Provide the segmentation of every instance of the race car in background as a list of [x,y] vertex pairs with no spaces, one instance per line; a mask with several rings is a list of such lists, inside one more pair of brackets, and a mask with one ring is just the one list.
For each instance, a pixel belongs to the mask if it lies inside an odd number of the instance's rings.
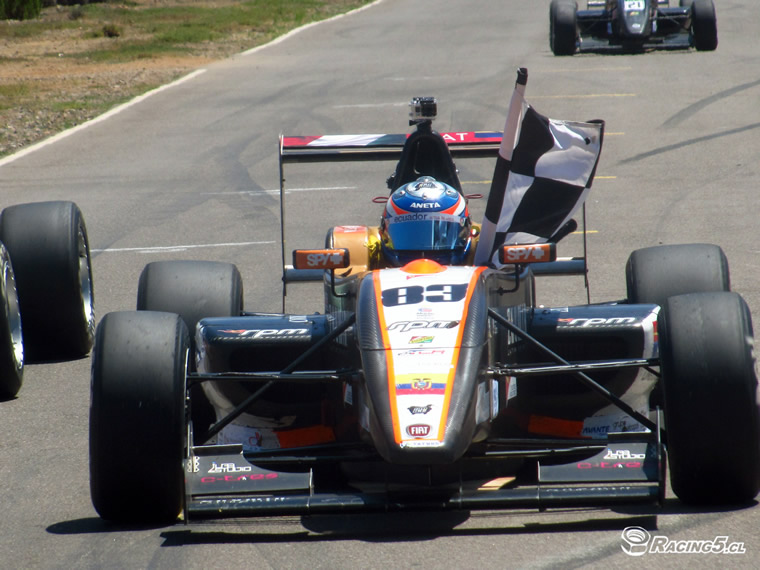
[[93,285],[87,230],[82,213],[76,204],[66,201],[51,201],[16,205],[5,208],[0,214],[0,399],[15,397],[22,385],[25,360],[41,361],[82,357],[88,354],[93,343],[95,327]]
[[[412,134],[280,137],[281,171],[295,163],[397,160],[378,214],[379,225],[343,225],[328,229],[325,247],[293,252],[293,265],[284,267],[283,282],[316,280],[324,286],[324,308],[307,315],[271,312],[244,311],[242,278],[234,264],[198,261],[163,261],[147,264],[139,280],[136,311],[110,312],[99,323],[92,359],[90,425],[90,478],[92,503],[102,519],[138,523],[243,516],[363,512],[367,511],[577,507],[663,502],[668,461],[673,491],[686,503],[746,503],[756,496],[760,483],[760,438],[751,318],[745,301],[730,290],[728,263],[720,247],[704,244],[660,246],[633,251],[626,266],[627,298],[599,304],[536,306],[535,285],[541,276],[586,274],[586,257],[557,258],[556,243],[578,226],[567,222],[546,241],[499,245],[499,263],[474,264],[471,249],[484,236],[483,226],[471,223],[454,159],[501,156],[502,133],[438,133],[430,127],[436,111],[433,98],[413,100]],[[446,248],[412,252],[402,245],[414,237],[446,242]],[[600,126],[596,134],[580,143],[602,147]]]
[[587,10],[578,10],[576,0],[552,0],[550,7],[550,46],[554,55],[572,55],[579,50],[602,49],[610,46],[627,50],[640,50],[646,48],[687,48],[691,46],[701,51],[711,51],[716,49],[718,42],[716,16],[713,0],[679,0],[678,6],[669,6],[669,0],[588,0]]

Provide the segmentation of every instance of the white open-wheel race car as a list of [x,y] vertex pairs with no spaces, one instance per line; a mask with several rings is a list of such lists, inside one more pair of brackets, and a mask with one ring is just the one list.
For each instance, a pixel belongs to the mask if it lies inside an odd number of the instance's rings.
[[88,354],[93,343],[95,328],[93,284],[88,239],[84,218],[78,206],[70,201],[49,201],[8,206],[0,214],[0,371],[0,399],[14,398],[22,386],[25,361],[44,361],[79,358]]
[[470,222],[454,159],[497,157],[502,133],[439,133],[431,128],[435,101],[425,98],[414,100],[416,129],[411,134],[280,138],[281,169],[293,163],[397,160],[380,226],[348,225],[329,228],[324,249],[297,250],[283,272],[283,281],[316,280],[323,284],[325,305],[312,315],[253,311],[244,309],[242,276],[234,265],[208,261],[163,261],[147,264],[139,280],[136,311],[107,313],[98,326],[93,354],[90,435],[91,497],[102,518],[124,522],[191,520],[195,518],[425,509],[551,508],[663,502],[667,464],[674,493],[686,503],[743,503],[755,498],[760,482],[760,449],[751,316],[745,301],[730,289],[728,264],[721,247],[705,244],[659,246],[633,251],[625,268],[628,298],[604,303],[553,307],[535,306],[535,283],[549,275],[586,274],[586,257],[557,258],[556,243],[578,225],[570,221],[542,242],[504,244],[496,248],[500,263],[474,263],[474,253],[483,228]]

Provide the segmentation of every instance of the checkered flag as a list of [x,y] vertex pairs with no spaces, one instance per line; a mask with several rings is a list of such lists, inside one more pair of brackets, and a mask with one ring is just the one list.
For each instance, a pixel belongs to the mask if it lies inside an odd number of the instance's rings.
[[498,156],[475,257],[475,264],[500,266],[497,250],[502,244],[515,244],[547,242],[569,221],[585,200],[593,180],[601,151],[604,126],[603,120],[584,123],[549,119],[536,112],[524,99],[524,92],[527,81],[527,69],[520,68],[507,117],[504,134]]

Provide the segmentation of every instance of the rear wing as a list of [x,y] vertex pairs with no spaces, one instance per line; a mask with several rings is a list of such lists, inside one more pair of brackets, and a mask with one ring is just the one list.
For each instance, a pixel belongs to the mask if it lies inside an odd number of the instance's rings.
[[[328,135],[324,136],[280,136],[280,165],[291,163],[364,161],[399,160],[404,144],[412,133],[398,134]],[[493,158],[497,156],[502,137],[502,132],[449,132],[440,133],[446,143],[453,158]]]

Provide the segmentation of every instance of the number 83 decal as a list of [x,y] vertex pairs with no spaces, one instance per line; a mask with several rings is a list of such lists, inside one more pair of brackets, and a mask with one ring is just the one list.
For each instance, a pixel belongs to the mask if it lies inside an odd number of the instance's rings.
[[415,304],[426,302],[436,303],[437,302],[458,302],[465,298],[467,290],[467,284],[435,284],[424,287],[420,286],[401,287],[384,290],[382,292],[382,305],[388,307]]

